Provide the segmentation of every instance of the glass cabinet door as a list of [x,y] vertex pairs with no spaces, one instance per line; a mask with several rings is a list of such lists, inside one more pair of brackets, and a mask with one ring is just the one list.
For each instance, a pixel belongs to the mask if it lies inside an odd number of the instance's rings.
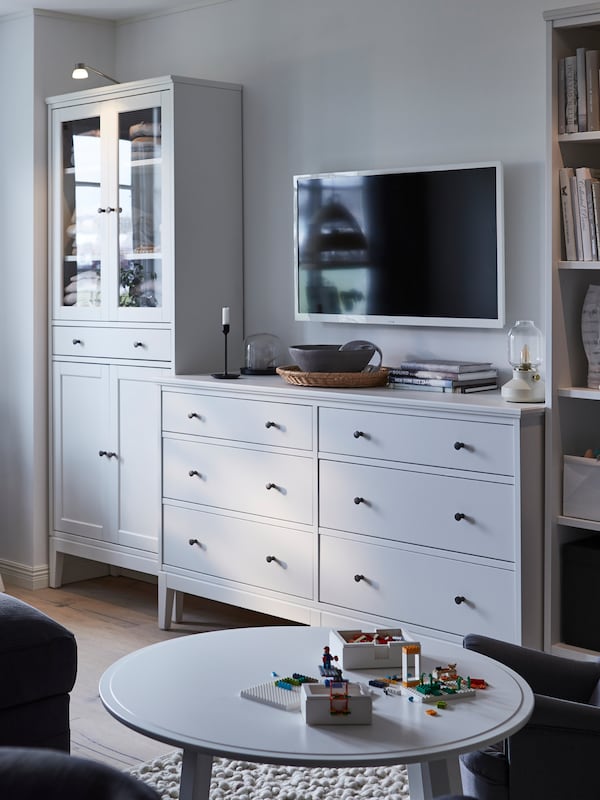
[[100,308],[102,304],[102,244],[106,231],[104,219],[109,211],[102,203],[101,172],[101,152],[102,144],[100,116],[91,116],[85,119],[62,121],[62,260],[62,272],[58,288],[59,295],[58,300],[62,307],[91,310]]
[[118,193],[119,203],[118,266],[120,319],[124,309],[160,309],[162,305],[162,221],[161,217],[162,199],[161,108],[155,107],[123,111],[118,114]]

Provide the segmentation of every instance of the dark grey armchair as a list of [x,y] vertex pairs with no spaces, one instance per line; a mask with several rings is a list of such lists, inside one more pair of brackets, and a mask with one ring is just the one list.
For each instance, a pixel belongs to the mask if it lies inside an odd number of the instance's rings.
[[36,748],[18,748],[0,747],[0,797],[12,800],[160,800],[159,796],[151,787],[128,774],[104,764],[87,759],[72,756],[56,750]]
[[600,748],[600,660],[582,661],[560,657],[470,633],[464,638],[463,647],[488,656],[510,667],[528,682],[535,695],[534,711],[527,725],[502,744],[461,756],[461,771],[464,791],[480,800],[530,800],[534,798],[576,798],[580,800],[597,800],[600,796],[600,770],[596,768]]

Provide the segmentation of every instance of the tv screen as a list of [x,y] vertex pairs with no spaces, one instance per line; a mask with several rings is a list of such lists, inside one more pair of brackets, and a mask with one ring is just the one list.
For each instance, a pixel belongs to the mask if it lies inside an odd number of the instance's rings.
[[381,172],[346,172],[294,176],[294,231],[296,319],[344,322],[494,328],[504,325],[503,185],[501,163],[489,163],[393,170]]

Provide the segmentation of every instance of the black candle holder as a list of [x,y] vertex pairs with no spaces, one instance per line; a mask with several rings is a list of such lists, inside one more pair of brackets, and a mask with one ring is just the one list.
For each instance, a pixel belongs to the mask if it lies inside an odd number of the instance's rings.
[[223,324],[222,329],[224,336],[224,371],[221,373],[212,373],[212,377],[219,379],[236,379],[240,377],[240,373],[232,373],[228,372],[228,347],[227,338],[230,328],[230,324]]

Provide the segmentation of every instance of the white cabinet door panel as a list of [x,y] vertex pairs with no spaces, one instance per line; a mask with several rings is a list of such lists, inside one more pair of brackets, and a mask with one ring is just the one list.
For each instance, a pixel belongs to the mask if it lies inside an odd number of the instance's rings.
[[164,504],[163,561],[167,565],[246,584],[309,599],[313,598],[313,535],[302,531],[290,530],[242,519],[221,516],[192,509]]
[[357,533],[511,561],[515,559],[515,536],[514,486],[510,484],[358,464],[319,460],[319,523],[321,527]]
[[266,402],[179,392],[165,392],[163,402],[163,429],[167,431],[263,445],[308,450],[312,450],[312,407],[295,404]]
[[163,493],[165,497],[305,524],[312,524],[313,463],[311,458],[209,444],[199,441],[190,441],[165,438],[163,442]]
[[381,413],[328,408],[320,408],[319,413],[319,451],[358,457],[387,459],[399,462],[508,475],[515,474],[513,431],[512,425],[428,416]]
[[320,535],[320,578],[319,599],[324,603],[403,621],[409,626],[413,624],[462,636],[469,632],[476,632],[515,642],[520,634],[516,629],[516,580],[514,571],[409,550]]

